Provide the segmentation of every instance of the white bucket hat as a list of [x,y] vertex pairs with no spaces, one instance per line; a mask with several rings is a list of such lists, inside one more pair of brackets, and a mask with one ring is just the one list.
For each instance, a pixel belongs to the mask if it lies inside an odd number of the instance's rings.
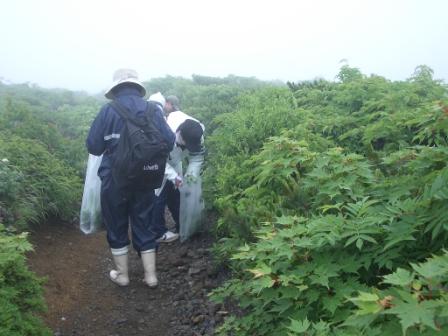
[[129,69],[119,69],[114,72],[113,78],[113,82],[109,89],[105,91],[105,97],[109,99],[113,99],[114,97],[112,93],[112,90],[119,85],[125,83],[132,83],[137,85],[140,91],[141,96],[144,97],[146,94],[146,90],[141,82],[139,81],[137,72],[135,70]]
[[162,106],[162,109],[165,105],[166,101],[164,96],[159,92],[153,94],[149,97],[148,101],[150,101],[158,103]]

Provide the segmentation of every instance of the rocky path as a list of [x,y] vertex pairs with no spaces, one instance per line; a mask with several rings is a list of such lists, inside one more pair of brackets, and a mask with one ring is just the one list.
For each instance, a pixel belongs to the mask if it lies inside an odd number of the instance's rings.
[[148,288],[142,283],[143,269],[139,258],[135,252],[130,253],[130,287],[119,288],[108,279],[108,273],[113,264],[106,240],[104,231],[87,237],[75,227],[54,225],[36,228],[30,238],[36,250],[28,256],[30,267],[40,276],[46,277],[45,294],[48,310],[44,317],[46,323],[57,336],[80,335],[114,336],[129,335],[167,335],[172,336],[213,335],[215,328],[227,313],[224,307],[211,303],[208,299],[208,293],[222,281],[224,274],[212,264],[210,253],[211,239],[210,235],[203,233],[185,243],[176,242],[162,245],[157,253],[157,263],[159,286],[155,289]]

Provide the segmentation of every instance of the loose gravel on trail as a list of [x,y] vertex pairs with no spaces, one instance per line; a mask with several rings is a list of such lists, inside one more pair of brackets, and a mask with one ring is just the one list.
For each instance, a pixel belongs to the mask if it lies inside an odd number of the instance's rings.
[[133,250],[129,256],[129,273],[131,282],[129,286],[121,288],[112,283],[108,278],[109,271],[114,265],[106,242],[105,231],[87,236],[81,233],[76,227],[64,225],[45,225],[35,229],[30,238],[36,250],[28,255],[30,267],[40,276],[46,277],[45,294],[48,310],[43,318],[56,336],[80,335],[115,336],[127,335],[164,336],[213,335],[215,328],[227,314],[225,307],[212,303],[208,298],[208,293],[222,282],[225,274],[213,264],[209,249],[212,243],[211,235],[203,232],[185,243],[175,242],[161,245],[157,253],[157,265],[159,285],[156,289],[151,289],[142,284],[143,270],[139,256]]

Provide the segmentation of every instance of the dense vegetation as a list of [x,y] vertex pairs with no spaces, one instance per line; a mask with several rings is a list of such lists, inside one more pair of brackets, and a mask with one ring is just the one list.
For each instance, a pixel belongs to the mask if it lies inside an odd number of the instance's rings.
[[82,188],[82,178],[86,154],[83,140],[88,126],[99,105],[96,100],[85,95],[61,90],[48,90],[26,85],[0,85],[0,319],[0,335],[50,335],[50,332],[34,314],[46,309],[42,297],[41,281],[27,269],[25,253],[32,249],[24,233],[19,233],[30,225],[41,222],[52,216],[56,217],[64,221],[73,221],[78,214]]
[[222,335],[440,335],[448,333],[448,255],[446,249],[448,234],[448,149],[447,145],[448,117],[447,87],[432,78],[432,70],[420,66],[408,81],[392,82],[378,76],[365,77],[358,70],[343,66],[335,83],[322,80],[300,83],[289,83],[289,89],[269,89],[245,96],[236,112],[218,117],[220,125],[208,139],[210,149],[215,155],[209,158],[207,182],[212,183],[220,218],[217,229],[222,239],[215,249],[224,260],[230,259],[235,278],[214,292],[214,298],[219,301],[233,299],[241,308],[241,315],[228,318],[221,330]]
[[77,214],[81,195],[82,179],[86,155],[83,141],[90,122],[99,105],[96,100],[83,94],[60,90],[46,90],[26,85],[0,85],[0,177],[0,222],[21,229],[26,228],[28,224],[41,221],[49,216],[57,216],[64,220],[73,220]]
[[[25,234],[20,232],[51,217],[64,221],[76,222],[79,210],[82,192],[82,185],[87,155],[84,142],[92,120],[106,99],[91,97],[85,94],[63,90],[49,90],[26,84],[20,85],[5,85],[0,83],[0,289],[2,300],[0,311],[0,335],[44,335],[49,333],[34,314],[44,309],[41,290],[41,281],[28,271],[25,261],[25,252],[31,250],[31,246],[27,243]],[[170,77],[155,79],[146,84],[150,93],[158,91],[179,95],[186,109],[196,110],[194,115],[202,120],[209,127],[214,114],[229,113],[233,108],[239,94],[268,84],[255,79],[231,76],[224,78],[214,78],[194,76],[192,80]]]
[[[213,300],[234,303],[240,308],[238,314],[228,317],[219,332],[224,335],[442,335],[448,332],[448,255],[446,250],[448,234],[448,152],[447,141],[448,119],[448,92],[445,84],[433,79],[431,69],[421,65],[407,81],[393,82],[379,76],[365,76],[357,69],[343,66],[336,81],[316,80],[283,85],[234,76],[217,78],[194,75],[192,79],[169,77],[154,79],[145,83],[149,93],[159,92],[179,95],[182,109],[206,124],[207,157],[204,184],[208,207],[217,212],[219,218],[215,230],[218,240],[214,248],[217,258],[230,267],[233,277],[213,294]],[[48,332],[32,314],[43,310],[39,280],[26,270],[24,253],[31,248],[19,231],[53,216],[68,221],[75,220],[79,210],[86,153],[84,143],[87,131],[103,100],[64,90],[45,90],[34,86],[0,84],[0,254],[0,289],[3,301],[0,311],[6,334],[43,335]]]
[[24,253],[32,249],[26,238],[26,234],[15,235],[8,233],[4,227],[0,224],[0,335],[17,336],[48,336],[52,333],[45,327],[40,319],[34,314],[44,311],[45,307],[42,296],[41,280],[37,279],[33,273],[29,271],[25,262]]

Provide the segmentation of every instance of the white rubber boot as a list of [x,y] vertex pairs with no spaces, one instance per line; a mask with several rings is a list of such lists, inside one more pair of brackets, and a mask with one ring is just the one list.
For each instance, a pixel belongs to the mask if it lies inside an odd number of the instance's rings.
[[141,253],[141,257],[144,269],[145,277],[144,276],[144,281],[148,286],[152,288],[157,286],[158,285],[158,281],[156,275],[156,254],[155,249],[151,249],[151,250],[142,251]]
[[111,249],[113,257],[116,267],[116,269],[110,271],[110,279],[115,283],[120,286],[126,286],[129,284],[128,267],[128,247],[118,249]]

